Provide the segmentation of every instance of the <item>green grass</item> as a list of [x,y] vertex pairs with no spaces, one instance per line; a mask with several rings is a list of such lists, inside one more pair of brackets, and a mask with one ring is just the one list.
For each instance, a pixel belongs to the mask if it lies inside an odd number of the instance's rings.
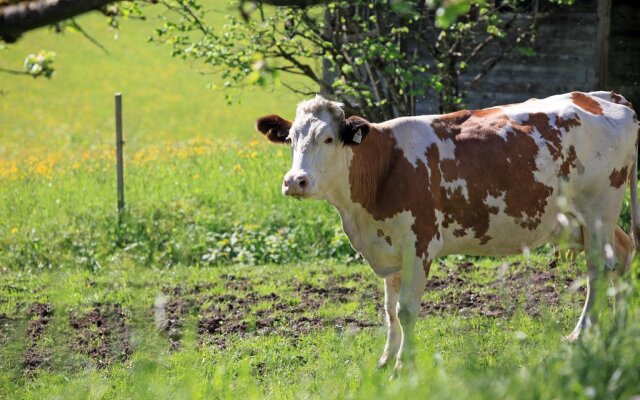
[[[374,303],[380,304],[381,297],[371,298],[371,293],[381,291],[381,283],[361,263],[350,267],[330,262],[311,264],[156,269],[130,263],[95,272],[70,268],[46,272],[4,272],[1,305],[7,323],[3,331],[0,360],[5,367],[0,375],[0,391],[13,398],[202,398],[272,397],[375,398],[394,397],[411,398],[419,393],[432,398],[587,398],[592,391],[599,397],[627,397],[638,392],[638,328],[636,307],[628,308],[627,322],[606,317],[600,328],[579,345],[564,345],[560,339],[573,325],[579,307],[572,309],[564,302],[544,308],[539,316],[530,315],[524,303],[505,294],[499,301],[521,307],[505,316],[487,317],[475,312],[444,312],[421,319],[417,326],[418,368],[389,383],[387,371],[375,371],[375,363],[384,343],[384,331],[377,327],[358,329],[336,321],[349,317],[375,325],[383,320]],[[105,367],[79,349],[76,343],[78,332],[71,327],[70,316],[85,314],[99,305],[119,304],[125,312],[133,352],[123,361],[115,359]],[[247,306],[233,299],[234,309],[246,312],[245,319],[259,319],[259,310],[268,310],[278,333],[264,334],[250,327],[243,338],[233,334],[199,334],[197,326],[209,308],[222,307],[221,294],[244,298],[255,293],[266,297],[275,291],[276,300],[257,301]],[[27,305],[37,301],[52,304],[53,315],[39,344],[49,352],[47,361],[32,374],[23,372],[23,356],[30,342],[25,333]],[[162,293],[170,299],[184,299],[190,309],[182,314],[180,350],[171,351],[169,336],[155,325],[153,309]],[[320,288],[356,287],[346,301],[326,296],[320,312],[314,310],[284,311],[269,306],[276,304],[301,304],[293,300],[317,299],[296,289],[301,286]],[[291,322],[302,316],[321,316],[320,325],[301,335],[292,337]],[[462,273],[467,277],[482,273],[489,282],[499,276],[493,261],[476,262],[476,269]],[[436,278],[445,278],[460,261],[448,258],[435,272]],[[557,277],[573,276],[575,270],[560,264]],[[526,262],[537,266],[549,262],[546,257],[534,256]],[[563,299],[576,306],[575,295],[561,289]],[[213,337],[226,341],[224,346],[205,340]],[[505,261],[518,263],[516,257]],[[470,279],[469,286],[479,285]]]
[[[134,151],[144,146],[170,140],[184,140],[199,136],[211,139],[227,140],[231,138],[246,140],[255,136],[254,122],[260,116],[276,112],[291,119],[295,110],[294,105],[301,99],[282,90],[248,88],[234,95],[241,103],[228,106],[221,90],[215,91],[208,89],[209,83],[220,83],[220,79],[203,66],[183,62],[170,56],[170,47],[145,42],[162,23],[150,9],[148,22],[124,21],[116,40],[100,14],[79,18],[80,25],[108,49],[109,55],[74,31],[59,36],[42,30],[25,35],[18,44],[0,52],[0,67],[21,70],[25,56],[49,48],[57,53],[55,64],[57,72],[53,79],[35,79],[0,73],[0,138],[0,157],[12,158],[67,149],[80,150],[95,148],[102,149],[114,143],[114,92],[123,92],[125,139],[129,150]],[[236,10],[217,0],[215,10],[210,14],[213,26],[223,24],[225,14]]]
[[[352,252],[335,211],[323,202],[299,202],[280,196],[280,181],[290,162],[287,148],[269,145],[253,131],[255,117],[274,112],[291,117],[298,99],[282,91],[247,90],[240,105],[226,106],[222,93],[208,91],[205,85],[216,77],[198,75],[197,68],[169,58],[167,48],[145,43],[157,21],[126,23],[115,42],[98,15],[80,18],[80,23],[109,48],[109,56],[75,33],[62,37],[43,31],[33,33],[3,52],[0,67],[18,68],[26,54],[45,48],[57,51],[58,74],[50,81],[0,74],[0,241],[0,398],[137,398],[487,398],[629,398],[640,393],[640,330],[638,266],[634,266],[628,305],[612,316],[604,309],[597,329],[576,346],[561,342],[576,321],[583,295],[570,287],[584,270],[584,265],[555,264],[546,248],[530,256],[501,259],[448,257],[436,266],[417,329],[417,369],[389,382],[389,371],[374,370],[385,340],[381,313],[382,283]],[[125,93],[127,211],[119,217],[116,211],[112,105],[115,90]],[[33,313],[37,304],[49,304],[52,310],[42,331],[33,330],[45,320]],[[41,357],[33,369],[26,363],[29,354]],[[106,324],[90,322],[95,317],[105,318]]]

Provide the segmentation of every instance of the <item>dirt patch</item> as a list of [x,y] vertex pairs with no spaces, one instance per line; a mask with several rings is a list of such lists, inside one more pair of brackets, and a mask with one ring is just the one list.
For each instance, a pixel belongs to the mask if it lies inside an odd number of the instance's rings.
[[241,293],[199,297],[195,304],[200,306],[200,318],[197,324],[197,331],[201,343],[214,344],[224,348],[230,335],[245,337],[249,335],[269,335],[273,334],[296,338],[316,330],[331,327],[338,329],[355,330],[380,325],[376,322],[352,317],[324,318],[306,315],[323,306],[326,302],[343,303],[354,301],[371,301],[372,294],[368,291],[361,291],[355,288],[340,285],[326,286],[317,286],[307,283],[291,283],[287,286],[294,289],[282,295],[272,293],[261,294],[256,292],[242,293],[248,291],[251,286],[249,280],[225,275],[225,287]]
[[99,304],[87,313],[70,313],[70,324],[74,331],[72,342],[72,349],[93,359],[99,369],[110,365],[115,361],[126,361],[131,354],[130,332],[124,310],[119,304]]
[[28,344],[23,360],[24,368],[27,373],[32,373],[36,370],[44,366],[49,362],[51,354],[49,350],[43,347],[40,342],[45,335],[45,331],[50,322],[50,320],[53,315],[53,310],[51,304],[47,303],[34,303],[29,308],[27,312],[30,318],[26,332],[26,337]]
[[201,343],[211,344],[215,344],[222,348],[227,348],[227,337],[231,334],[236,334],[242,337],[247,333],[249,327],[247,321],[245,321],[246,313],[250,306],[260,301],[256,293],[250,293],[251,297],[239,298],[233,295],[223,295],[210,298],[207,301],[212,304],[201,312],[201,316],[197,324],[197,331]]
[[252,285],[248,278],[241,276],[237,276],[230,274],[225,274],[220,276],[220,277],[224,282],[226,288],[230,290],[239,291],[245,291],[249,290]]
[[546,270],[541,267],[536,268],[516,262],[510,265],[504,265],[493,271],[497,276],[492,282],[486,285],[480,285],[465,276],[479,268],[475,265],[467,262],[446,270],[446,276],[431,278],[427,284],[427,291],[442,291],[443,294],[437,302],[423,301],[421,315],[439,315],[457,313],[464,315],[478,315],[492,317],[507,317],[512,315],[516,310],[521,309],[528,314],[534,316],[539,316],[543,308],[551,308],[560,306],[562,299],[562,294],[573,284],[573,279],[560,276],[560,272],[556,269],[557,263],[551,262]]
[[192,303],[185,299],[185,290],[181,287],[174,287],[163,289],[164,294],[159,295],[154,302],[154,314],[156,325],[162,331],[166,334],[169,340],[171,350],[179,350],[181,347],[181,341],[183,334],[183,330],[184,320],[190,309]]
[[[558,307],[561,303],[563,295],[573,286],[574,279],[567,277],[561,277],[559,271],[554,267],[557,266],[553,263],[545,270],[525,265],[518,269],[511,271],[501,279],[498,279],[491,285],[503,293],[504,300],[513,299],[518,299],[522,302],[521,306],[524,311],[533,316],[540,316],[542,308],[549,307]],[[585,293],[583,288],[577,292],[582,296]]]
[[10,320],[8,316],[5,314],[0,313],[0,335],[1,335],[0,339],[5,339],[10,324]]
[[462,290],[464,291],[447,292],[441,300],[437,302],[433,302],[423,301],[420,316],[453,314],[474,315],[478,315],[494,317],[504,316],[506,312],[505,308],[501,305],[497,295],[491,294],[483,294],[470,290]]
[[[226,293],[214,295],[205,293],[213,286],[205,284],[166,289],[168,298],[164,307],[166,321],[162,326],[172,341],[172,348],[178,348],[185,316],[191,312],[199,315],[196,327],[199,343],[227,347],[232,337],[246,337],[254,335],[277,335],[296,338],[320,329],[355,330],[372,327],[382,326],[382,302],[384,294],[381,283],[359,274],[348,276],[327,276],[324,282],[315,283],[292,281],[283,283],[283,292],[259,293],[255,291],[256,283],[247,277],[225,274],[221,276]],[[493,270],[479,271],[480,267],[470,261],[449,267],[442,267],[441,272],[428,280],[427,292],[439,292],[436,301],[425,300],[422,304],[421,315],[437,315],[458,314],[467,316],[508,317],[520,308],[532,315],[539,315],[543,307],[555,307],[560,305],[562,292],[571,284],[571,280],[563,277],[555,265],[539,268],[533,268],[518,262]],[[377,305],[378,311],[375,315],[345,315],[333,317],[319,316],[317,310],[323,307],[343,304],[355,302],[365,305]],[[478,284],[478,273],[486,283]]]

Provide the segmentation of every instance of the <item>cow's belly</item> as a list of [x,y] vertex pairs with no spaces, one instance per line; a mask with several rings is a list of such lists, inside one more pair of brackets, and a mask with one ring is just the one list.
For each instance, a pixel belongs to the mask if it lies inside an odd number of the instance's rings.
[[363,212],[354,212],[350,214],[341,213],[343,228],[349,239],[353,248],[363,256],[377,275],[384,277],[400,270],[402,265],[402,256],[400,243],[408,237],[414,235],[411,229],[414,219],[410,212],[400,213],[391,218],[381,221],[376,221]]
[[[539,223],[532,229],[526,226],[522,219],[515,218],[502,212],[491,216],[489,228],[484,238],[476,238],[474,230],[467,230],[465,235],[460,234],[459,226],[453,224],[441,230],[444,240],[441,255],[457,254],[479,256],[496,256],[520,254],[554,241],[561,229],[558,219],[558,214],[562,211],[555,206],[548,206],[545,211],[540,217]],[[549,198],[551,204],[555,205],[557,200],[553,196]]]

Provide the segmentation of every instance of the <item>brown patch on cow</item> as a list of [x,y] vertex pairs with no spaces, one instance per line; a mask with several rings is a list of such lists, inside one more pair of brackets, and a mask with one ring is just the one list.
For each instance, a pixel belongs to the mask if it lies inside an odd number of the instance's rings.
[[461,228],[458,228],[453,231],[454,236],[457,237],[462,237],[466,235],[466,230]]
[[562,177],[567,178],[572,168],[576,168],[577,164],[577,155],[575,149],[575,147],[571,145],[569,149],[565,158],[560,167],[559,174]]
[[576,114],[569,118],[564,118],[556,114],[555,121],[556,127],[551,126],[552,117],[544,113],[529,114],[529,118],[522,123],[525,125],[530,125],[536,128],[547,144],[550,153],[555,161],[561,160],[559,172],[559,176],[567,178],[571,170],[577,166],[577,155],[574,147],[570,146],[567,152],[563,154],[562,137],[562,128],[565,132],[569,132],[571,128],[580,126],[580,117]]
[[[431,125],[436,135],[441,139],[451,138],[457,136],[461,131],[461,125],[469,119],[472,115],[471,111],[465,110],[455,112],[443,115],[432,121]],[[494,108],[490,109],[476,111],[481,112],[486,116],[492,113],[498,112],[501,110]]]
[[[401,150],[396,147],[396,142],[390,130],[379,130],[371,125],[367,138],[360,145],[352,147],[353,155],[349,171],[349,181],[352,201],[361,205],[378,221],[385,220],[405,211],[409,211],[415,219],[412,229],[417,239],[415,256],[428,258],[427,246],[437,233],[435,210],[437,206],[434,201],[433,185],[429,186],[430,174],[426,165],[419,161],[416,168],[406,158]],[[429,151],[438,153],[434,145]]]
[[578,114],[577,113],[571,118],[564,118],[558,115],[556,116],[556,120],[555,122],[557,127],[565,130],[565,132],[568,132],[571,128],[580,126],[581,124],[580,118]]
[[[390,218],[404,211],[410,211],[415,219],[412,229],[417,238],[416,256],[430,258],[426,251],[428,244],[440,234],[436,221],[435,209],[443,212],[442,226],[446,228],[453,223],[459,224],[454,233],[457,238],[466,235],[469,229],[473,229],[475,238],[483,245],[491,240],[489,234],[490,216],[498,214],[500,208],[486,204],[489,196],[503,199],[506,205],[504,212],[523,228],[533,230],[539,225],[553,188],[536,180],[534,174],[537,170],[536,159],[541,148],[532,135],[534,128],[543,137],[552,157],[557,161],[560,175],[567,176],[572,168],[580,167],[576,152],[572,145],[565,154],[562,145],[563,133],[580,124],[578,115],[568,118],[554,116],[556,127],[552,126],[551,116],[541,113],[531,114],[526,121],[519,123],[511,120],[499,107],[474,111],[460,111],[440,116],[430,123],[439,139],[454,141],[454,159],[441,159],[437,145],[432,143],[426,150],[427,165],[418,159],[415,168],[397,147],[393,134],[386,130],[378,130],[372,127],[368,139],[353,149],[353,157],[349,172],[349,178],[352,201],[360,204],[378,221]],[[443,187],[443,182],[452,182],[460,179],[466,183],[467,194],[459,186],[454,189]]]
[[550,123],[550,117],[545,113],[535,113],[529,114],[529,118],[523,122],[523,125],[529,125],[535,127],[545,141],[554,161],[558,160],[562,155],[562,135],[559,129],[552,127]]
[[620,188],[626,181],[629,174],[627,165],[621,169],[619,170],[614,169],[610,175],[609,177],[610,181],[610,185],[615,188]]
[[628,101],[620,95],[612,91],[611,90],[610,94],[612,101],[616,103],[617,104],[621,104],[632,109],[633,109],[633,107],[632,103]]
[[490,108],[471,111],[472,116],[478,118],[493,117],[499,115],[504,115],[503,111],[499,108],[497,107],[494,107]]
[[[441,131],[458,132],[452,139],[455,144],[455,159],[440,160],[440,167],[445,181],[464,180],[467,185],[468,199],[464,195],[459,187],[453,191],[447,190],[443,199],[445,218],[443,222],[444,228],[455,221],[464,229],[472,228],[477,239],[483,244],[492,239],[487,234],[491,214],[497,214],[499,209],[486,204],[487,197],[491,196],[499,198],[503,196],[506,204],[505,213],[515,218],[522,227],[533,229],[540,223],[540,218],[547,204],[546,199],[553,193],[551,188],[535,180],[534,173],[537,169],[534,161],[540,149],[531,135],[531,126],[520,125],[511,120],[499,109],[491,109],[478,112],[469,113],[466,120],[452,119],[447,115],[434,121],[433,128]],[[506,140],[496,133],[506,130]]]
[[384,234],[383,230],[382,229],[378,229],[377,233],[378,235],[378,237],[384,238],[388,245],[392,246],[392,241],[390,236]]
[[426,278],[428,279],[430,271],[431,265],[431,260],[427,259],[423,261],[423,270]]
[[599,103],[593,98],[584,93],[578,92],[574,92],[571,94],[572,102],[586,111],[596,115],[604,115],[603,110]]

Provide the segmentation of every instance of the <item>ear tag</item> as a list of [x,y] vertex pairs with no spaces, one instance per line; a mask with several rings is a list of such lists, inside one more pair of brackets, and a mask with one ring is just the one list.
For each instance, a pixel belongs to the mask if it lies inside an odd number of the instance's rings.
[[362,134],[360,129],[354,134],[353,141],[356,143],[360,144],[362,140]]

